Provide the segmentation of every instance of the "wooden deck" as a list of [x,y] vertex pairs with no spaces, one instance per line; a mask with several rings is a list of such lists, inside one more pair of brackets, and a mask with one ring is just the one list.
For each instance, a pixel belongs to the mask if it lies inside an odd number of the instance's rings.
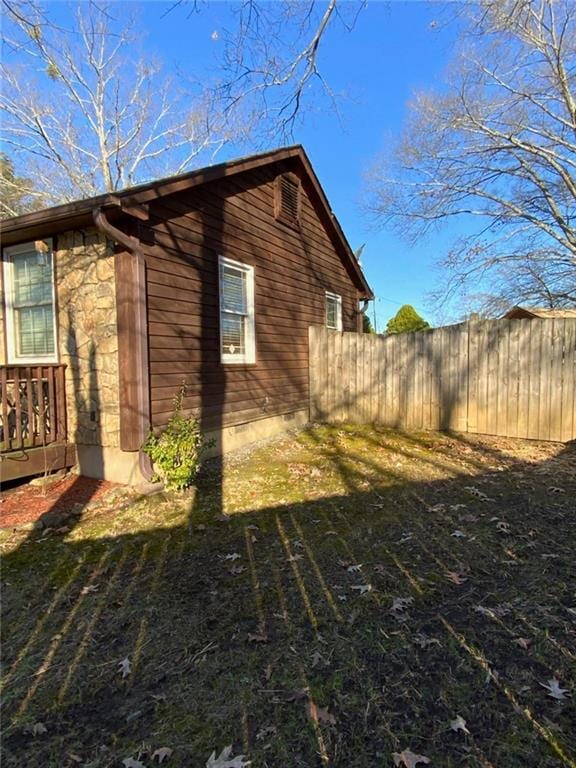
[[68,443],[65,386],[65,365],[16,365],[12,366],[0,366],[0,482],[52,471],[72,466],[76,461],[75,446]]

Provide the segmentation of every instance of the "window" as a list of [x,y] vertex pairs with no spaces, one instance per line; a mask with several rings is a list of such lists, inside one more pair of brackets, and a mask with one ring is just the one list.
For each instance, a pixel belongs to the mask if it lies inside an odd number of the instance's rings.
[[275,211],[276,219],[295,228],[299,227],[300,215],[300,181],[298,177],[293,174],[284,174],[277,177],[276,182],[276,190]]
[[51,241],[36,241],[4,249],[4,278],[6,309],[7,341],[8,361],[12,363],[57,362],[53,259]]
[[325,295],[326,309],[326,328],[342,331],[342,300],[341,296],[327,291]]
[[220,331],[221,359],[223,363],[255,363],[254,278],[254,268],[220,256],[219,264],[220,288]]

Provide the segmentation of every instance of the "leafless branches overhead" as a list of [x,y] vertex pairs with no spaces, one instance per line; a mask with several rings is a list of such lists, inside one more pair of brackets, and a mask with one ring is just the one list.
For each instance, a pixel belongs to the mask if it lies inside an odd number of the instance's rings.
[[162,74],[160,67],[150,57],[138,54],[138,42],[131,27],[117,19],[115,6],[92,2],[77,6],[76,13],[65,30],[56,26],[33,0],[3,0],[7,22],[3,32],[6,54],[2,64],[4,86],[0,95],[0,109],[4,146],[11,159],[16,159],[34,184],[34,193],[45,204],[60,202],[126,187],[153,177],[185,171],[201,153],[211,155],[223,145],[230,134],[207,88],[184,91],[180,83]]
[[392,158],[384,158],[373,178],[374,209],[383,220],[394,223],[410,237],[419,237],[449,220],[462,234],[443,262],[446,279],[442,296],[484,291],[492,302],[505,301],[538,303],[553,306],[576,303],[576,4],[568,0],[485,0],[473,6],[470,33],[463,40],[443,91],[420,94],[413,100],[409,122]]

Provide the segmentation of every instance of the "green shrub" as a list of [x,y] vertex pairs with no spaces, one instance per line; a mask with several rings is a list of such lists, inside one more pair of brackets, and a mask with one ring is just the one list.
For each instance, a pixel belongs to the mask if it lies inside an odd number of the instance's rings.
[[193,482],[199,469],[200,457],[205,445],[198,421],[194,416],[185,416],[182,412],[182,405],[185,394],[185,387],[183,384],[174,400],[174,410],[165,429],[157,435],[151,431],[141,449],[150,457],[153,464],[155,473],[154,480],[163,482],[168,489],[181,490],[189,487]]

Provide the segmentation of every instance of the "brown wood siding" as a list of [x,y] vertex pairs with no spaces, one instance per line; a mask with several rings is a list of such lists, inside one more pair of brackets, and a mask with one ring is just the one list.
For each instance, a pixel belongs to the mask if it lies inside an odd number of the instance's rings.
[[[147,291],[152,425],[163,426],[172,410],[174,396],[183,380],[187,384],[186,408],[200,412],[205,430],[308,408],[308,326],[324,323],[326,290],[342,296],[344,330],[356,330],[358,289],[318,215],[311,199],[313,191],[303,179],[299,230],[276,221],[274,214],[275,179],[278,173],[295,169],[275,166],[221,180],[151,202],[149,224],[139,226],[147,265]],[[219,338],[218,254],[255,267],[256,364],[250,365],[223,365],[220,361]]]

